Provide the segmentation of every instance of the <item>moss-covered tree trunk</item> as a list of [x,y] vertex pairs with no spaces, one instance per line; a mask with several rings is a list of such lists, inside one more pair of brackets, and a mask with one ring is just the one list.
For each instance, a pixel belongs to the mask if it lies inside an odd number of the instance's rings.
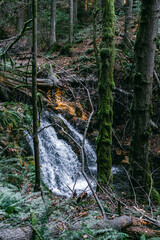
[[32,0],[32,16],[33,14],[32,25],[32,93],[33,111],[33,138],[34,150],[35,168],[35,191],[39,191],[40,189],[40,169],[39,150],[38,131],[37,127],[38,128],[37,109],[37,0]]
[[160,0],[142,0],[141,14],[139,24],[135,45],[135,50],[136,72],[134,78],[134,89],[133,104],[131,109],[132,115],[132,129],[131,152],[130,160],[131,166],[131,174],[134,187],[139,193],[138,189],[143,189],[148,194],[151,186],[151,177],[149,169],[149,144],[150,128],[151,108],[152,104],[151,100],[152,88],[152,82],[154,66],[155,49],[156,45],[156,39],[158,27],[158,20],[160,4]]
[[107,184],[110,179],[111,181],[111,174],[112,160],[111,156],[112,134],[113,109],[113,104],[112,89],[114,88],[113,75],[114,60],[115,48],[114,36],[115,28],[115,23],[114,4],[114,0],[103,0],[102,3],[103,8],[102,31],[102,40],[100,46],[100,56],[101,62],[100,71],[100,75],[98,83],[99,99],[98,107],[99,107],[98,111],[99,123],[99,134],[97,140],[97,179],[99,183],[103,184]]

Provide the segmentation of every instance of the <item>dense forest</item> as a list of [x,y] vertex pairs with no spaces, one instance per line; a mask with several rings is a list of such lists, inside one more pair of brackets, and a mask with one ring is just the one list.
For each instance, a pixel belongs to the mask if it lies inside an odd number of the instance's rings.
[[134,239],[147,240],[160,239],[160,99],[160,0],[26,0],[0,0],[0,7],[0,239],[4,240],[55,239],[112,239]]

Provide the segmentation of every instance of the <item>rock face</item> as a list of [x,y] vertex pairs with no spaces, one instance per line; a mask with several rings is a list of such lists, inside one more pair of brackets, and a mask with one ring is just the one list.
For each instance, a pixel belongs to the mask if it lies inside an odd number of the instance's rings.
[[0,240],[31,240],[32,238],[33,233],[32,229],[28,226],[29,227],[10,228],[6,228],[0,229]]

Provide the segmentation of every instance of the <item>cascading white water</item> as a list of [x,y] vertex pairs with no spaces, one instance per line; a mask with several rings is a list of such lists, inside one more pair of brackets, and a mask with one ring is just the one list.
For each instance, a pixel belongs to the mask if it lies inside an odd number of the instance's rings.
[[[92,174],[96,175],[97,170],[96,157],[95,151],[94,151],[92,146],[90,144],[88,140],[86,138],[85,143],[85,153],[88,167],[91,173]],[[82,143],[83,138],[82,134],[81,134],[66,120],[62,115],[58,114],[58,117],[62,119],[65,124],[71,132],[74,139],[80,144]]]
[[[79,193],[86,189],[87,183],[81,173],[81,164],[76,154],[71,147],[65,140],[59,139],[53,126],[47,127],[51,123],[43,116],[41,123],[41,129],[43,129],[39,134],[40,161],[41,165],[41,173],[43,181],[52,192],[56,194],[61,195],[68,197],[73,193],[71,191],[76,181],[75,190]],[[89,170],[92,175],[95,176],[97,167],[96,166],[96,155],[93,149],[87,140],[86,140],[85,144],[85,148],[87,164]],[[66,119],[60,115],[57,116],[62,119],[65,125],[71,130],[72,136],[79,144],[82,140],[83,136],[79,133],[70,125]],[[97,187],[95,183],[93,183],[93,187]],[[31,141],[29,141],[31,146]]]

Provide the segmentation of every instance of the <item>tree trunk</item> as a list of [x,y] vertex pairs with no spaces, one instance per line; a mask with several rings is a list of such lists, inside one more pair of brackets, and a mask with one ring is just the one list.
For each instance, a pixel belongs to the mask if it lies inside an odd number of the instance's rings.
[[[32,8],[31,4],[32,0],[27,0],[28,7],[27,10],[27,15],[28,19],[32,19]],[[27,48],[30,48],[32,44],[32,30],[28,30],[28,35],[26,45]],[[31,23],[30,26],[31,28]]]
[[69,0],[69,4],[70,8],[69,13],[69,41],[71,45],[73,41],[73,0]]
[[112,89],[114,88],[113,75],[114,58],[115,48],[114,36],[115,26],[114,2],[114,0],[103,0],[103,8],[102,31],[102,40],[100,46],[100,54],[101,60],[100,75],[98,83],[99,101],[98,111],[99,123],[100,123],[99,130],[99,134],[97,140],[97,179],[99,183],[106,184],[112,179],[111,169],[112,165],[111,153],[112,137],[112,133],[113,111],[113,104]]
[[152,185],[150,172],[149,169],[149,147],[150,125],[151,112],[152,104],[151,100],[152,88],[152,82],[154,66],[155,49],[156,45],[156,39],[158,27],[158,19],[160,7],[160,0],[154,0],[150,1],[142,0],[141,14],[140,21],[135,44],[135,50],[136,72],[134,78],[134,91],[132,109],[131,107],[132,115],[132,135],[130,156],[131,170],[131,174],[133,181],[133,186],[135,187],[136,193],[140,193],[144,195],[144,191],[148,194]]
[[124,0],[116,0],[114,1],[115,5],[115,9],[116,11],[121,9],[122,8],[124,4]]
[[74,9],[73,15],[75,16],[73,16],[74,20],[74,23],[77,23],[78,21],[77,15],[78,5],[78,0],[74,0],[74,7],[73,5]]
[[133,4],[133,0],[128,0],[126,1],[125,14],[125,28],[124,33],[125,33],[124,37],[124,41],[127,46],[131,46],[130,38],[131,28],[132,12]]
[[96,39],[97,41],[97,16],[99,12],[99,10],[97,6],[97,0],[94,1],[94,5],[93,20],[93,43],[95,56],[96,64],[97,68],[98,78],[100,77],[100,63],[99,52],[99,48],[98,50]]
[[51,5],[51,22],[50,37],[50,45],[52,46],[56,41],[56,0],[52,0]]
[[32,0],[32,13],[33,17],[32,30],[32,92],[33,110],[33,138],[34,150],[35,168],[35,191],[39,191],[40,189],[40,167],[39,154],[39,150],[38,131],[38,127],[37,108],[37,0]]
[[24,19],[25,9],[22,7],[24,7],[24,3],[25,3],[23,0],[20,6],[20,8],[22,8],[18,13],[18,20],[17,27],[17,31],[20,32],[24,24]]

